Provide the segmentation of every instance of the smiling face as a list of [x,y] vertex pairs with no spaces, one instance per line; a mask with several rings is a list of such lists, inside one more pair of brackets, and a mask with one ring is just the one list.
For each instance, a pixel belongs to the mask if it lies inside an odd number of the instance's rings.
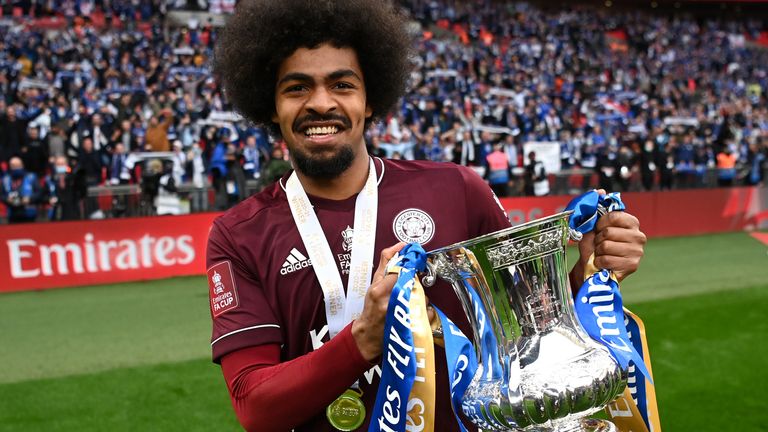
[[366,121],[373,113],[366,101],[364,77],[355,52],[352,48],[337,48],[326,43],[312,49],[300,48],[283,61],[278,71],[275,95],[275,111],[272,120],[279,125],[282,135],[290,150],[296,169],[309,177],[336,178],[348,168],[356,158],[367,158],[363,136]]

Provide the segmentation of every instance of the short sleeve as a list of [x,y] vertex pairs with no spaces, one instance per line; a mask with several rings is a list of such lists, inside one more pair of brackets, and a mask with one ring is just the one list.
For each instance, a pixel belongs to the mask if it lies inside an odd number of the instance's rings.
[[474,237],[497,231],[511,226],[508,216],[500,202],[488,185],[481,179],[479,175],[472,170],[466,167],[460,167],[460,171],[462,175],[465,187],[465,198],[468,224],[471,236]]
[[253,271],[248,270],[253,268],[242,261],[235,245],[225,228],[215,221],[208,239],[206,262],[209,291],[209,306],[213,323],[211,343],[213,360],[218,363],[222,356],[233,351],[246,347],[272,343],[282,344],[281,324],[273,312],[260,282]]

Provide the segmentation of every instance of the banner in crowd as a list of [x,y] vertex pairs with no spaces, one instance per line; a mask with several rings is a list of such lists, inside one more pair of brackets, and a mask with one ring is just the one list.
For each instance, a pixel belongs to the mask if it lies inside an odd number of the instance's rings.
[[[530,161],[528,156],[531,152],[535,152],[537,161],[541,161],[544,165],[545,171],[548,173],[556,173],[561,171],[561,148],[559,142],[537,142],[531,141],[523,144],[523,162],[526,166]],[[570,199],[565,199],[566,204]]]
[[[143,218],[129,218],[74,222],[43,223],[0,226],[0,292],[5,292],[157,279],[175,276],[203,274],[205,270],[205,252],[208,232],[216,212],[190,215]],[[626,210],[640,219],[642,229],[649,237],[688,235],[768,227],[768,188],[743,187],[741,188],[681,190],[677,191],[624,193],[623,198],[632,205]],[[500,200],[515,225],[562,211],[571,198],[567,196],[504,198]]]
[[156,279],[175,276],[203,274],[205,270],[205,253],[209,228],[217,213],[205,213],[196,215],[116,219],[92,221],[25,224],[0,226],[0,292],[53,288]]

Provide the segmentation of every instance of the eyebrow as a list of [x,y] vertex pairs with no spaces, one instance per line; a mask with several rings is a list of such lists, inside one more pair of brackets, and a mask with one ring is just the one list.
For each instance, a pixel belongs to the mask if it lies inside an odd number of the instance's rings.
[[[313,77],[307,74],[298,72],[292,72],[294,73],[289,73],[284,76],[278,81],[277,86],[279,86],[286,82],[291,81],[310,82],[314,82]],[[362,82],[361,77],[354,71],[350,69],[342,69],[333,72],[327,75],[327,79],[332,80],[336,80],[341,78],[352,77]]]

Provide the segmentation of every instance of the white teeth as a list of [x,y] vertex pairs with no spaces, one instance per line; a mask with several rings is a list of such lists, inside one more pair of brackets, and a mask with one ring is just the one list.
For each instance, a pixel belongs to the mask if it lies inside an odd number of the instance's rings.
[[328,126],[326,127],[310,127],[305,131],[305,135],[309,136],[318,135],[325,135],[334,134],[338,132],[338,127],[334,126]]

